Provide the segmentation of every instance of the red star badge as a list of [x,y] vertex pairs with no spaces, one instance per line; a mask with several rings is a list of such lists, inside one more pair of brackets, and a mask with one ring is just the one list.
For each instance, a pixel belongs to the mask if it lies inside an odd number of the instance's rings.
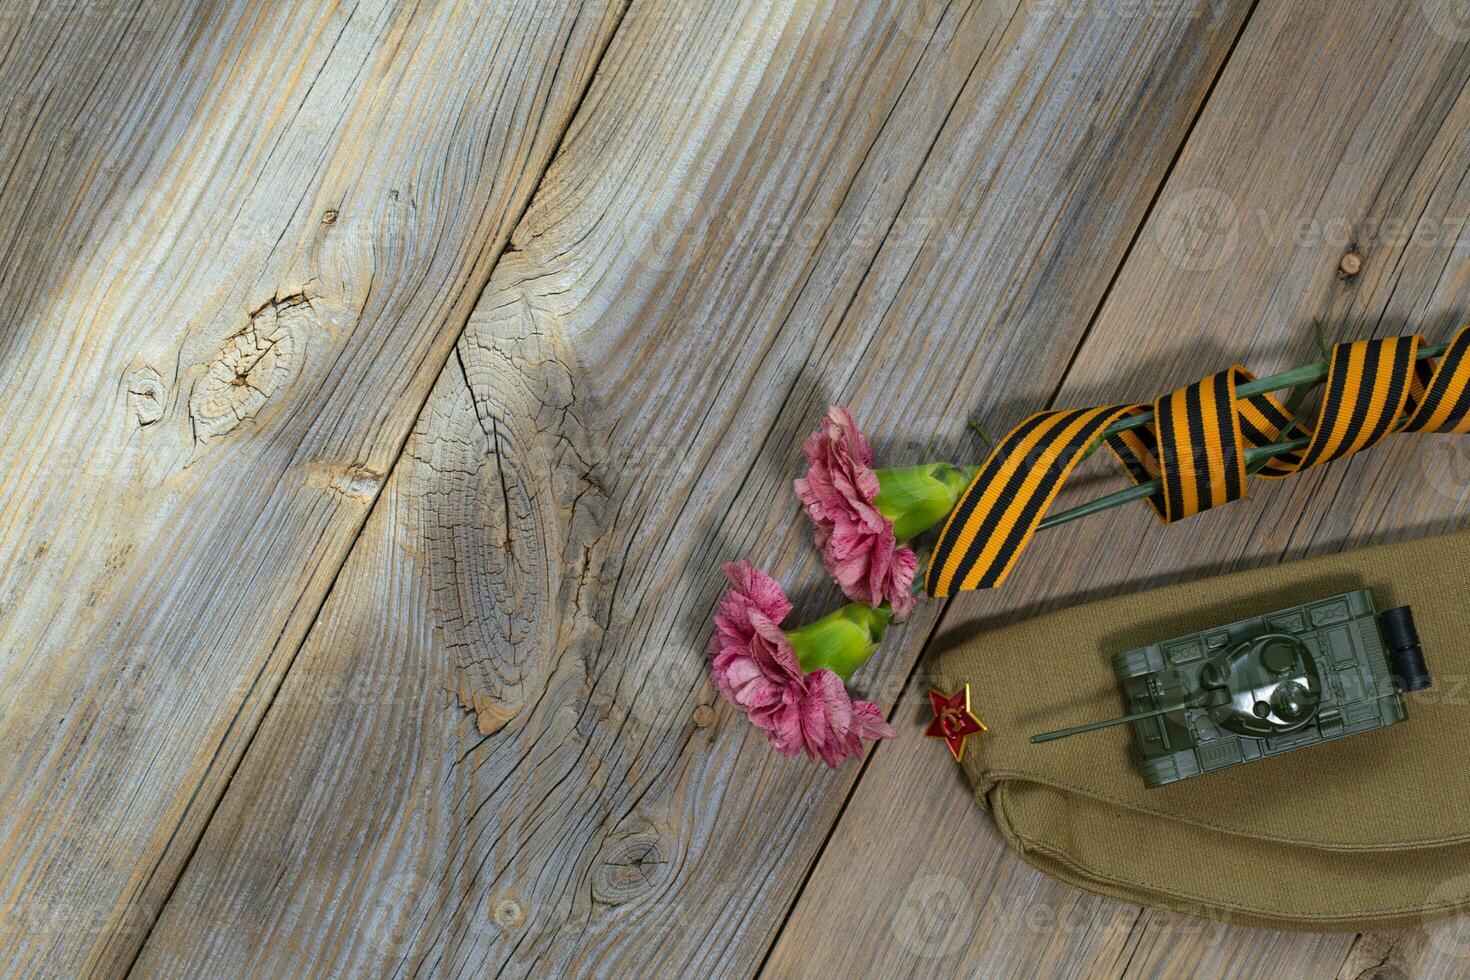
[[926,737],[944,739],[956,762],[962,762],[967,736],[989,730],[983,721],[972,712],[970,705],[970,686],[967,682],[960,691],[947,695],[935,689],[930,690],[929,695],[935,717],[924,733]]

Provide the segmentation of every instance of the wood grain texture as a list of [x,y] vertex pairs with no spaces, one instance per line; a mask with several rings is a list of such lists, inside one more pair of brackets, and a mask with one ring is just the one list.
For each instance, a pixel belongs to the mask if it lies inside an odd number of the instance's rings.
[[1464,976],[1470,959],[1470,917],[1463,914],[1455,918],[1392,933],[1365,934],[1357,937],[1350,953],[1337,975],[1337,980],[1395,980],[1399,978]]
[[[760,0],[698,8],[670,0],[634,0],[558,158],[514,239],[323,612],[137,966],[142,976],[237,972],[644,975],[753,972],[857,772],[783,760],[712,695],[703,659],[721,561],[752,553],[796,587],[799,618],[836,601],[825,588],[790,494],[801,439],[830,400],[850,401],[889,455],[958,453],[976,391],[1033,401],[1051,394],[1244,15],[1245,5],[1198,4],[1140,22],[1076,19],[1006,3],[816,5]],[[885,707],[899,692],[882,681],[912,659],[931,619],[907,627],[866,683]]]
[[0,16],[0,413],[0,808],[0,973],[10,976],[118,973],[134,958],[362,523],[461,327],[583,92],[622,6],[615,0],[526,0],[466,9],[443,3],[11,3]]
[[[1312,319],[1338,340],[1419,331],[1439,341],[1466,320],[1464,291],[1470,268],[1464,247],[1470,170],[1470,55],[1461,36],[1418,6],[1302,3],[1259,5],[1063,387],[1058,404],[1085,405],[1151,397],[1237,361],[1264,372],[1313,360]],[[968,791],[947,756],[922,740],[924,674],[921,666],[896,715],[902,738],[878,749],[769,961],[771,976],[860,969],[886,975],[966,976],[1057,963],[1088,973],[1152,976],[1458,976],[1466,970],[1463,921],[1441,924],[1391,940],[1251,931],[1084,898],[1020,865],[988,822],[976,823]],[[1280,483],[1258,486],[1252,499],[1166,529],[1140,506],[1041,535],[1001,591],[963,595],[950,604],[929,649],[932,655],[1014,618],[1112,593],[1462,526],[1467,492],[1466,450],[1454,437],[1395,438],[1374,451]],[[1100,459],[1066,494],[1062,506],[1119,484]],[[845,914],[855,940],[833,949],[825,924]],[[1341,257],[1350,250],[1363,258],[1358,275],[1339,279]],[[937,946],[893,941],[904,932],[953,938]],[[1006,929],[1003,914],[1040,915],[1035,928]],[[873,879],[892,883],[878,902],[867,902]],[[988,426],[1003,431],[1017,414]]]

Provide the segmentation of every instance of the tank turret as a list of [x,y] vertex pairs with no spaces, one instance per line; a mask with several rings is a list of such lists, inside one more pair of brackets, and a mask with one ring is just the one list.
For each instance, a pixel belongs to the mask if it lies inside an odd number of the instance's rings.
[[1370,592],[1361,589],[1119,654],[1113,658],[1114,670],[1123,686],[1129,714],[1031,737],[1036,744],[1117,725],[1133,724],[1141,752],[1140,772],[1151,787],[1402,721],[1406,715],[1402,693],[1429,687],[1431,680],[1408,606],[1377,615]]

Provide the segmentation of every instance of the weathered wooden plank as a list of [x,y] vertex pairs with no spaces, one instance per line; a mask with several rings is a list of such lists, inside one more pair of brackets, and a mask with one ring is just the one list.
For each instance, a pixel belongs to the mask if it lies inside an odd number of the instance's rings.
[[1129,955],[1122,977],[1150,978],[1179,976],[1249,980],[1271,980],[1282,977],[1319,978],[1333,976],[1352,937],[1339,934],[1306,934],[1246,928],[1149,909],[1142,914],[1128,939]]
[[[1059,404],[1080,405],[1146,398],[1238,361],[1268,371],[1314,360],[1311,321],[1320,317],[1331,337],[1350,338],[1419,330],[1439,340],[1465,319],[1463,289],[1470,272],[1462,245],[1470,199],[1463,180],[1470,171],[1470,51],[1413,5],[1341,5],[1315,1],[1259,6],[1061,392]],[[988,822],[976,829],[968,794],[947,756],[918,736],[926,714],[922,670],[897,712],[903,738],[878,750],[769,961],[773,976],[859,968],[886,974],[967,975],[1058,963],[1115,974],[1219,976],[1333,975],[1344,962],[1352,937],[1299,935],[1233,929],[1159,913],[1139,911],[1077,894],[1020,866]],[[1256,490],[1253,498],[1172,528],[1161,528],[1142,506],[1041,535],[1008,583],[995,594],[968,594],[952,603],[930,649],[940,651],[1002,621],[1116,592],[1456,526],[1464,521],[1465,449],[1451,437],[1402,438],[1363,456]],[[964,886],[964,904],[935,904],[928,920],[903,902],[935,874],[955,876]],[[916,952],[892,941],[896,924],[913,920],[958,939]],[[1069,496],[1072,502],[1118,484],[1100,459]],[[1043,927],[1007,929],[1004,912],[1039,908]],[[837,947],[825,941],[827,924],[843,915],[854,939]],[[1340,259],[1352,249],[1364,262],[1356,277],[1339,279]],[[1072,928],[1065,910],[1080,907],[1084,928]],[[990,425],[1003,431],[1029,405]],[[892,883],[872,902],[874,880]]]
[[[1425,924],[1416,928],[1389,933],[1365,934],[1358,937],[1337,975],[1337,980],[1388,980],[1399,977],[1454,978],[1465,976],[1470,963],[1470,918],[1463,914],[1456,918]],[[1444,883],[1426,882],[1430,892]]]
[[[967,444],[963,418],[977,389],[1033,400],[1050,395],[1242,19],[1246,5],[1195,4],[1144,22],[1071,18],[1006,2],[818,5],[776,0],[707,5],[635,0],[569,138],[515,238],[343,574],[138,964],[142,974],[279,971],[650,975],[753,972],[856,773],[781,759],[712,696],[703,662],[720,561],[751,553],[795,584],[801,616],[833,603],[813,556],[790,490],[802,437],[830,399],[850,400],[887,453],[939,454]],[[922,622],[897,635],[887,668],[911,661]]]
[[0,813],[0,972],[12,976],[118,972],[132,960],[296,650],[584,90],[621,10],[618,0],[542,0],[491,4],[102,2],[11,3],[0,18],[0,319],[0,415]]

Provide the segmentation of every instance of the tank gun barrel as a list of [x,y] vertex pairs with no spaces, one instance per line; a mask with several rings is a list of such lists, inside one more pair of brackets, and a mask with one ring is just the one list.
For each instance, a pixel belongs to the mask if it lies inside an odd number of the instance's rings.
[[1035,735],[1030,738],[1030,743],[1041,743],[1128,723],[1181,710],[1185,705],[1168,705],[1163,707],[1060,730]]

